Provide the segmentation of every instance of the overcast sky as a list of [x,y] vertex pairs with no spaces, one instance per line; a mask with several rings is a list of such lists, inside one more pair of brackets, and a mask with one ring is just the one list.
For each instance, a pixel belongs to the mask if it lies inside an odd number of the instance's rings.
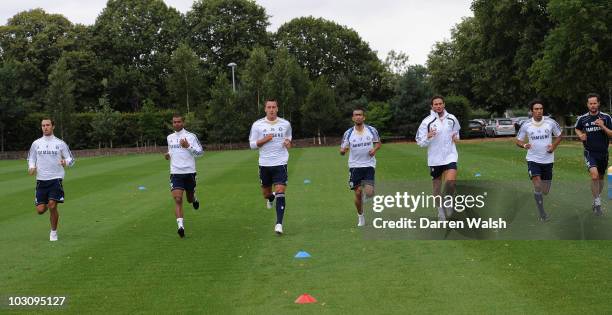
[[[472,16],[470,9],[471,0],[431,0],[427,1],[417,0],[257,0],[257,3],[265,8],[271,22],[270,31],[274,31],[282,24],[296,17],[305,16],[323,17],[356,30],[360,35],[383,60],[389,50],[402,51],[409,55],[411,64],[424,64],[434,42],[450,38],[450,29],[465,16]],[[93,24],[97,16],[105,8],[106,0],[0,0],[0,23],[6,24],[8,18],[21,11],[39,7],[50,13],[61,13],[74,23]],[[187,12],[192,6],[193,0],[165,0],[165,3],[183,13]]]

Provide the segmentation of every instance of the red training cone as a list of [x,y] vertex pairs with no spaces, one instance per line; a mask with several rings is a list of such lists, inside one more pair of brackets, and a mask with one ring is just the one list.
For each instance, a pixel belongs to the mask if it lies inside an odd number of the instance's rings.
[[317,301],[315,298],[308,294],[301,294],[295,301],[295,303],[299,304],[303,304],[316,303]]

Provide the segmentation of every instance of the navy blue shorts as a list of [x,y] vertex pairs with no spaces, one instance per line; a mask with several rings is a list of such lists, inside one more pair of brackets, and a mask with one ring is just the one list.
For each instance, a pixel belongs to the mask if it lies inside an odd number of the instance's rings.
[[259,173],[261,185],[263,187],[270,187],[273,185],[287,185],[288,177],[287,165],[281,165],[277,166],[259,166]]
[[51,180],[37,180],[35,198],[35,205],[48,204],[49,200],[53,200],[59,203],[64,203],[64,192],[62,183],[62,179],[53,179]]
[[595,167],[597,168],[599,175],[605,175],[608,167],[608,152],[596,152],[584,150],[584,154],[585,162],[588,169]]
[[540,176],[541,181],[542,180],[552,180],[553,176],[553,163],[544,164],[531,161],[528,161],[528,171],[530,179],[531,179],[536,176]]
[[445,165],[433,166],[429,166],[430,170],[430,174],[433,180],[434,179],[439,178],[443,173],[445,171],[451,169],[457,170],[457,164],[456,162],[452,162],[450,163]]
[[355,190],[357,187],[361,186],[364,181],[368,184],[373,186],[375,179],[375,167],[359,167],[357,168],[349,168],[349,186],[351,190]]
[[191,192],[195,191],[196,183],[196,173],[191,173],[187,174],[170,174],[170,181],[171,191],[179,189]]

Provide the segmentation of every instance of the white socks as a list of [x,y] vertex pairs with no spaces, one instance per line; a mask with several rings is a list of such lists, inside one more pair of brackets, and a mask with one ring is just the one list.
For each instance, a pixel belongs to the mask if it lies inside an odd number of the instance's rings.
[[183,227],[184,228],[183,222],[183,218],[178,218],[176,219],[177,223],[177,224],[179,228]]

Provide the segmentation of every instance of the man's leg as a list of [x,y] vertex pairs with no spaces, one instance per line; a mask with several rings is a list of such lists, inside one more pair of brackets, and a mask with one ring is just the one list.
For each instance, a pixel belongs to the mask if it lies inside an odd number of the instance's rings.
[[354,202],[357,212],[358,215],[363,215],[362,200],[362,189],[361,185],[357,186],[354,188],[355,196]]
[[285,197],[286,185],[280,184],[276,184],[275,187],[276,210],[277,216],[277,224],[282,224],[283,222],[285,207]]
[[534,197],[538,211],[540,220],[545,221],[548,219],[548,216],[544,209],[543,202],[543,183],[540,175],[535,175],[537,176],[532,176],[532,181],[534,189]]
[[192,179],[190,180],[189,187],[184,187],[186,188],[185,192],[186,194],[188,203],[192,204],[192,205],[195,210],[199,209],[200,203],[199,205],[199,201],[195,195],[196,179],[196,178],[195,174],[192,174]]
[[183,190],[181,189],[175,189],[173,190],[172,191],[172,196],[175,202],[175,214],[177,222],[178,229],[177,232],[178,233],[180,237],[184,237],[184,224],[183,219],[184,221],[183,212]]
[[267,208],[270,209],[272,208],[275,197],[274,193],[272,191],[272,187],[270,186],[262,186],[262,194],[265,200],[266,198],[267,202]]
[[[433,178],[432,182],[433,190],[433,195],[436,197],[441,196],[442,177],[440,174],[440,176]],[[440,198],[441,202],[438,206],[438,219],[442,221],[446,221],[446,216],[445,211],[443,207],[443,200],[444,199]]]

